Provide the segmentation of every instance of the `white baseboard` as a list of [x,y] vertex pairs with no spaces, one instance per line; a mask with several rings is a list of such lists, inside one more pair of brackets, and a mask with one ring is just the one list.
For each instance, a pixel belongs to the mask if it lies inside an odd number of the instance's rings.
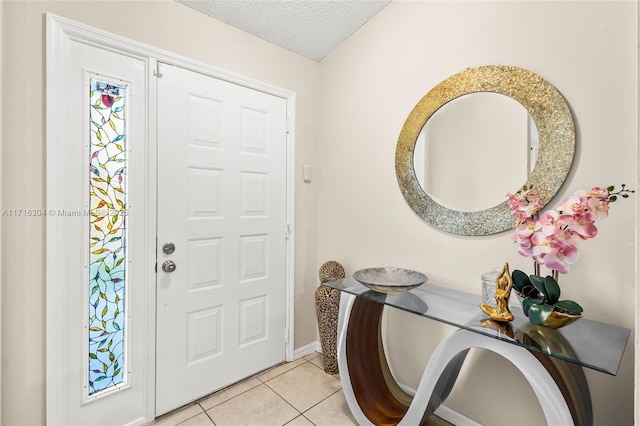
[[322,352],[321,350],[321,346],[320,342],[316,341],[317,342],[312,342],[302,347],[298,348],[294,350],[294,360],[316,352]]
[[446,421],[454,425],[459,426],[482,426],[481,424],[443,405],[442,405],[436,409],[434,414]]
[[[440,405],[435,411],[434,414],[446,421],[454,425],[459,426],[482,426],[481,424],[471,419],[444,405]],[[405,385],[401,383],[398,383],[399,387],[405,392],[411,395],[415,395],[416,390]]]

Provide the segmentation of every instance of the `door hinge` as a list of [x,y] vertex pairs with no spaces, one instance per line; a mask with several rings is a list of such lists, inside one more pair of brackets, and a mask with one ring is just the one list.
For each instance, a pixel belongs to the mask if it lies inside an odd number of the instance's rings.
[[284,331],[284,343],[287,344],[289,343],[289,331],[290,330],[286,329]]
[[163,76],[162,71],[161,73],[160,66],[161,65],[158,61],[156,64],[156,68],[153,72],[153,75],[157,77],[158,78],[162,78]]
[[285,224],[285,238],[287,241],[290,237],[292,233],[292,226],[291,224],[287,224],[286,226]]
[[286,133],[288,134],[290,133],[291,121],[289,117],[287,117],[286,120]]

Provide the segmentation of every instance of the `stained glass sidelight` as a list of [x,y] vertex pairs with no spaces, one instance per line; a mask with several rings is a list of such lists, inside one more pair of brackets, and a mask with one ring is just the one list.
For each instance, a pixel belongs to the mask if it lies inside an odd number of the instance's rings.
[[102,81],[90,79],[90,117],[89,200],[90,204],[89,217],[89,318],[88,391],[89,395],[111,388],[124,382],[125,348],[125,308],[127,195],[126,186],[126,137],[125,133],[126,99],[126,87]]

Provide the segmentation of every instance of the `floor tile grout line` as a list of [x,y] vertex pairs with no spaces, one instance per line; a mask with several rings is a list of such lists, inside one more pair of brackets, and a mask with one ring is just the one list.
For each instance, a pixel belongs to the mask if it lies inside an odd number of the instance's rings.
[[[238,382],[214,392],[206,396],[201,398],[195,402],[199,405],[201,409],[205,412],[214,408],[248,392],[256,388],[262,384],[267,383],[258,377],[258,376],[271,369],[268,369],[264,371],[248,377]],[[233,388],[251,380],[256,379],[259,383],[255,386],[253,386],[231,397],[212,406],[207,409],[201,405],[202,403],[217,394],[220,393],[231,390]],[[276,366],[271,368],[277,368]],[[274,376],[274,378],[279,376]]]
[[[297,413],[297,414],[294,418],[289,421],[291,421],[303,414],[302,412],[295,407],[288,401],[264,382],[246,391],[232,397],[209,409],[210,410],[225,403],[234,399],[250,390],[256,389],[260,386],[264,385],[268,389],[273,392],[276,396],[282,400],[288,405],[292,407]],[[211,418],[207,412],[209,410],[203,410],[215,425],[215,421]]]
[[[286,398],[281,395],[274,389],[268,385],[269,384],[265,382],[264,385],[266,386],[281,399],[284,401],[296,411],[299,415],[295,417],[298,417],[304,413],[290,403]],[[297,368],[299,367],[294,367]]]
[[324,402],[339,392],[342,391],[342,388],[340,388],[326,397],[319,401],[315,404],[304,411],[302,413],[303,415],[308,412],[315,407]]
[[[288,405],[295,410],[298,414],[292,419],[288,421],[285,425],[290,422],[294,420],[300,416],[304,414],[302,412],[294,406],[285,398],[272,388],[265,382],[264,385]],[[299,367],[300,366],[295,366],[294,369]]]
[[202,407],[205,414],[210,420],[212,422],[213,426],[216,426],[216,424],[212,417],[211,417],[207,411],[208,410],[204,410],[204,409],[201,405],[201,409]]
[[301,417],[305,418],[311,425],[316,426],[318,426],[313,421],[304,415],[304,413],[302,413],[298,416],[297,416],[293,419],[292,419],[283,425],[284,426],[288,425],[292,422]]
[[[262,385],[265,385],[265,383],[259,380],[260,384],[259,382],[257,385],[243,391],[225,400],[218,403],[207,409],[206,409],[200,404],[205,401],[203,400],[202,400],[198,403],[203,411],[206,413],[208,411],[225,403],[243,395],[250,391],[251,391],[257,388]],[[226,390],[230,389],[234,386],[224,389]],[[215,395],[215,393],[210,396],[206,398],[208,398],[214,395]],[[239,384],[243,382],[238,383]]]
[[[215,422],[207,411],[214,408],[246,393],[258,387],[262,384],[267,386],[267,388],[273,392],[295,410],[298,414],[292,421],[296,418],[302,416],[312,424],[314,423],[309,419],[299,410],[275,390],[266,383],[296,369],[308,363],[323,371],[325,370],[311,361],[321,356],[321,354],[311,359],[304,357],[299,358],[291,362],[295,362],[303,358],[304,361],[293,367],[266,380],[261,379],[258,375],[263,375],[269,371],[288,363],[283,363],[258,373],[252,376],[247,377],[239,382],[218,390],[191,403],[173,410],[154,420],[155,423],[164,416],[168,417],[173,414],[186,410],[188,407],[197,405],[201,412],[195,414],[175,424],[177,426],[186,422],[203,413],[204,413],[215,426]],[[260,383],[233,396],[207,409],[200,404],[218,393],[230,390],[232,388],[250,380],[256,378]],[[309,408],[305,412],[339,391],[338,390]]]
[[[263,374],[274,368],[278,368],[278,366],[273,367],[257,374],[246,378],[239,382],[219,390],[196,401],[194,404],[199,405],[200,409],[206,413],[210,417],[207,412],[207,411],[236,398],[262,385],[265,385],[282,399],[285,399],[266,384],[267,382],[305,364],[310,361],[305,360],[303,363],[273,377],[265,381],[260,379],[259,375]],[[207,409],[202,406],[201,403],[215,395],[215,394],[230,390],[232,388],[250,380],[256,378],[260,383],[257,385],[243,391]],[[196,416],[191,416],[188,420]],[[287,364],[279,364],[283,366]],[[301,414],[299,410],[295,409]],[[287,400],[285,401],[290,405]]]
[[[287,400],[268,384],[268,382],[274,379],[292,371],[310,362],[305,359],[305,361],[296,366],[281,373],[265,381],[256,376],[254,376],[258,378],[262,385],[264,385],[281,399],[287,403],[290,406],[298,413],[297,417],[303,413],[295,407]],[[239,394],[234,396],[223,402],[217,405],[222,404],[243,394],[247,392],[252,389],[254,389],[260,385],[252,388]]]
[[270,371],[282,366],[286,365],[290,363],[296,362],[300,359],[304,358],[300,358],[290,362],[286,362],[273,367],[251,377],[256,377],[256,378],[264,383],[282,375],[300,366],[305,364],[306,363],[310,361],[306,360],[298,365],[295,366],[266,380],[264,380],[258,376],[263,375],[264,375]]
[[[156,424],[163,420],[163,418],[168,418],[176,414],[187,410],[189,407],[197,405],[203,412],[205,411],[199,404],[198,402],[193,402],[177,408],[161,415],[153,420],[153,421],[150,425]],[[201,412],[193,415],[183,420],[178,423],[174,423],[176,426],[185,422],[201,414]]]
[[[319,401],[303,411],[301,411],[290,403],[285,397],[281,395],[266,382],[264,384],[277,395],[288,404],[297,411],[310,422],[315,425],[311,420],[304,415],[306,413],[313,408],[326,400],[342,390],[342,386],[337,390]],[[300,365],[293,368],[287,372],[291,371],[304,365],[304,363],[300,364]],[[317,367],[319,367],[309,361],[306,361]],[[324,369],[320,369],[323,371],[324,373]],[[275,376],[274,379],[279,376]]]

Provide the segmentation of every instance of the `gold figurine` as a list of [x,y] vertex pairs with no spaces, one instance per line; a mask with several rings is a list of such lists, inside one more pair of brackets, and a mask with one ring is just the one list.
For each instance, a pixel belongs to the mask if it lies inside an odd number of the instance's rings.
[[496,280],[496,289],[495,294],[496,306],[494,307],[483,303],[480,306],[484,313],[485,313],[493,320],[497,322],[508,322],[513,320],[514,318],[508,307],[508,303],[513,283],[509,269],[508,263],[506,263]]

